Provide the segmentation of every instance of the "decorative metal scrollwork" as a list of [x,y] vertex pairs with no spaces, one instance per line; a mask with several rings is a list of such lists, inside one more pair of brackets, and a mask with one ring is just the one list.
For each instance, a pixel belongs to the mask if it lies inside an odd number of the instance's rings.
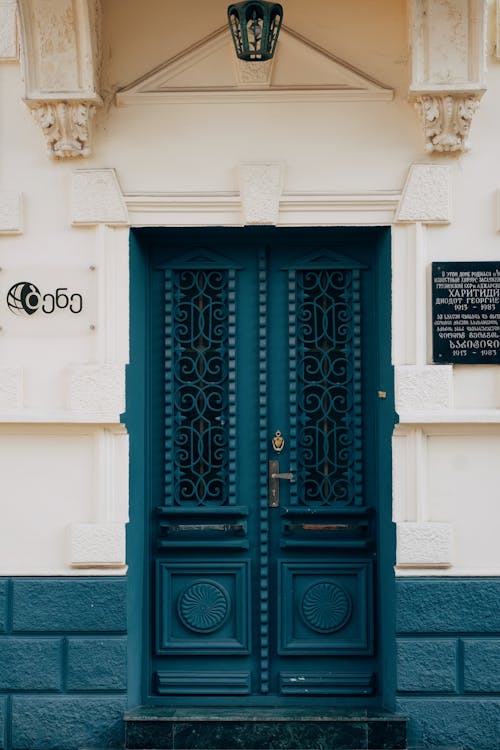
[[296,394],[297,488],[298,502],[309,505],[349,504],[359,502],[361,455],[360,323],[359,318],[359,272],[350,270],[311,270],[292,272],[293,290],[293,303],[296,308],[295,342],[296,371],[295,382]]
[[166,386],[170,412],[166,417],[173,425],[167,439],[167,471],[173,475],[173,500],[174,504],[221,505],[227,503],[231,485],[228,475],[230,460],[229,438],[231,377],[231,357],[235,356],[230,347],[230,305],[232,272],[227,270],[180,270],[169,273],[170,290],[167,289],[167,317],[170,321],[167,345],[173,347],[172,363],[168,372]]
[[230,598],[224,587],[213,581],[201,580],[187,587],[180,595],[177,604],[178,615],[183,624],[189,629],[198,633],[210,633],[219,629],[227,619],[230,611]]
[[340,585],[327,581],[320,581],[310,586],[306,591],[302,599],[301,608],[301,613],[304,621],[309,628],[319,633],[332,633],[342,628],[350,619],[352,611],[352,601],[350,596]]

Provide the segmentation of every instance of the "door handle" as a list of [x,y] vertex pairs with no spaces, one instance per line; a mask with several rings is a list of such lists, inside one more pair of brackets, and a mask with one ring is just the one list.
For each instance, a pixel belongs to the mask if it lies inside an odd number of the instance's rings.
[[290,481],[292,484],[295,480],[293,472],[279,473],[279,460],[269,460],[269,466],[268,493],[268,503],[269,507],[279,507],[279,480],[284,479]]
[[289,472],[287,473],[272,473],[271,476],[272,479],[285,479],[290,481],[291,482],[295,482],[294,476],[293,473]]

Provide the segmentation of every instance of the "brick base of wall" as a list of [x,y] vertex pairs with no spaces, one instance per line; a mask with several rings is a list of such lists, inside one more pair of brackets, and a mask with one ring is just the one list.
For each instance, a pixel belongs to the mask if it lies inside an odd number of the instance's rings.
[[410,718],[409,735],[412,744],[428,746],[456,746],[472,750],[500,750],[500,579],[482,578],[467,579],[425,578],[397,579],[397,674],[398,708]]
[[126,648],[126,580],[122,578],[26,578],[0,579],[0,748],[7,750],[63,748],[71,750],[82,747],[123,745],[123,714],[126,707],[127,671]]

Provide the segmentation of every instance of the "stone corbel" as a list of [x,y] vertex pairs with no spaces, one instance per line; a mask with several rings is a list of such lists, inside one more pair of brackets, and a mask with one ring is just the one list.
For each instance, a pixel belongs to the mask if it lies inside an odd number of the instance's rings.
[[454,153],[466,151],[470,148],[469,135],[472,120],[485,89],[485,39],[487,4],[486,0],[410,0],[411,18],[412,74],[409,98],[414,103],[423,123],[426,152]]
[[28,100],[26,101],[36,121],[40,125],[45,138],[47,151],[50,156],[57,158],[85,157],[91,153],[90,140],[90,124],[95,111],[95,104],[89,102],[76,100],[70,101],[59,101],[53,102]]
[[479,106],[481,94],[477,93],[440,93],[414,95],[415,105],[423,124],[425,140],[425,151],[430,152],[447,152],[466,151],[470,150],[469,134],[472,118]]
[[99,2],[92,0],[19,0],[21,43],[25,74],[25,101],[43,132],[49,154],[57,159],[89,156],[91,149],[91,121],[97,107],[101,102],[98,90],[99,65],[98,32],[100,21]]

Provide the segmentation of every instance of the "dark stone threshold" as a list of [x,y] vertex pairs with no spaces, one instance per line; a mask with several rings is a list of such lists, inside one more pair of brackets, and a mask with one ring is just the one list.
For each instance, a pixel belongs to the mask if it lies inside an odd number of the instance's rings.
[[241,750],[403,750],[406,746],[406,719],[402,715],[389,712],[358,708],[347,709],[313,708],[244,708],[220,707],[190,708],[139,707],[125,713],[126,747],[130,750]]

